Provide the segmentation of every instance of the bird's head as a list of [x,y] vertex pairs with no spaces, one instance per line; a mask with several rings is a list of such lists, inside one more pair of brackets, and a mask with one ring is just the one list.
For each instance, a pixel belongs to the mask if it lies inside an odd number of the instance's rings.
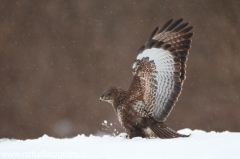
[[112,86],[110,86],[107,90],[103,92],[103,93],[100,97],[99,101],[101,102],[104,101],[112,104],[117,101],[121,99],[123,98],[121,98],[123,94],[122,92],[126,92],[124,91],[120,88]]

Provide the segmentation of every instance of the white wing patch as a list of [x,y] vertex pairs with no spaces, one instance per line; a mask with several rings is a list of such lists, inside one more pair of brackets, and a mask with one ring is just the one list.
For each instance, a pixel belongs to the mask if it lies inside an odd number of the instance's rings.
[[[166,103],[170,97],[173,89],[174,89],[174,81],[173,77],[175,69],[174,64],[176,64],[173,59],[174,57],[166,50],[164,50],[160,48],[150,48],[152,49],[147,49],[137,56],[137,59],[140,60],[144,58],[149,57],[149,61],[153,61],[153,62],[155,66],[155,70],[150,74],[150,78],[148,79],[142,79],[140,80],[144,80],[145,84],[140,84],[145,87],[145,93],[143,97],[146,108],[145,108],[147,112],[151,115],[155,114],[156,115],[161,114],[163,110]],[[135,109],[140,109],[137,103]],[[134,67],[137,64],[133,64],[133,69]]]
[[152,60],[153,60],[156,66],[158,72],[164,74],[162,75],[166,75],[165,73],[169,72],[172,76],[174,69],[173,65],[176,63],[173,60],[173,56],[166,50],[164,50],[160,48],[150,48],[152,49],[147,49],[142,52],[142,53],[137,56],[137,59],[141,60],[141,59],[145,57],[149,57],[150,62]]

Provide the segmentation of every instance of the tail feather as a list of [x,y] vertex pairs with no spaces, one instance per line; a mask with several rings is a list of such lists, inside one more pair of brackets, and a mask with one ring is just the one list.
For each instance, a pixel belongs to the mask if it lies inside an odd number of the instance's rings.
[[159,123],[152,123],[154,124],[150,125],[150,129],[154,132],[157,137],[162,138],[171,138],[184,137],[188,137],[191,135],[186,135],[178,133],[165,125],[165,124],[161,122]]
[[155,136],[155,137],[166,138],[167,138],[168,135],[163,131],[161,130],[163,129],[158,129],[155,127],[151,127],[151,130],[154,132]]

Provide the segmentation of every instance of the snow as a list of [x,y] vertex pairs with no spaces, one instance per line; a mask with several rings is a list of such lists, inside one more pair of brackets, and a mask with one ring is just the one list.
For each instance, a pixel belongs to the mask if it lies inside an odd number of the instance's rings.
[[70,139],[59,139],[50,137],[46,135],[37,139],[26,140],[0,139],[0,158],[3,159],[21,158],[19,159],[32,158],[50,158],[52,159],[59,158],[63,159],[68,158],[81,158],[94,159],[98,158],[111,159],[132,159],[137,158],[141,159],[146,158],[152,159],[156,158],[169,159],[184,159],[188,158],[201,159],[211,159],[215,158],[219,159],[232,158],[238,158],[240,154],[240,133],[226,132],[219,133],[215,132],[206,132],[199,130],[184,129],[177,132],[187,134],[191,133],[191,137],[187,138],[163,139],[144,139],[139,137],[131,139],[126,139],[123,133],[115,137],[107,135],[102,137],[90,135],[91,136],[79,135]]

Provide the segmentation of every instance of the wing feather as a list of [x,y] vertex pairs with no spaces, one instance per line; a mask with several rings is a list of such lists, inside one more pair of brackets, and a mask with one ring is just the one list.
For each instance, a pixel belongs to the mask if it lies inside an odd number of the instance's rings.
[[147,117],[152,116],[158,121],[164,121],[169,114],[173,107],[177,101],[182,89],[183,83],[185,79],[186,68],[186,64],[189,48],[190,50],[191,39],[190,39],[193,35],[193,33],[189,33],[193,27],[188,25],[188,23],[181,23],[184,19],[179,19],[174,22],[171,18],[161,29],[157,27],[152,33],[147,43],[140,48],[137,58],[133,65],[133,78],[132,83],[130,87],[130,100],[134,109],[142,116]]

